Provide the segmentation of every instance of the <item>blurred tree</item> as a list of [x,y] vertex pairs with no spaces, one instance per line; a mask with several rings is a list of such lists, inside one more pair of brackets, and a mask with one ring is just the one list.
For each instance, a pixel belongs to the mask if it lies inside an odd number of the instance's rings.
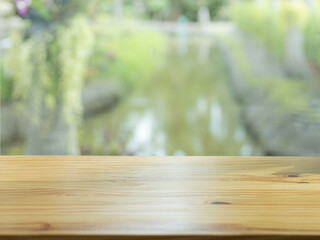
[[92,36],[87,19],[83,13],[86,8],[95,1],[79,0],[32,0],[15,0],[17,13],[28,21],[29,25],[24,33],[13,33],[11,37],[13,43],[8,55],[7,65],[6,69],[14,81],[14,96],[27,106],[28,111],[27,154],[42,155],[58,155],[79,154],[77,130],[78,124],[81,117],[81,92],[87,65],[87,60],[91,50]]
[[308,17],[308,9],[306,3],[299,1],[293,1],[291,2],[287,2],[283,4],[283,8],[282,13],[284,18],[286,22],[287,28],[285,39],[285,46],[284,57],[286,70],[289,76],[297,78],[309,79],[313,77],[309,69],[308,63],[305,51],[305,38],[304,34],[303,29],[306,24]]
[[152,19],[154,19],[177,20],[180,15],[184,15],[191,21],[197,21],[197,17],[198,11],[201,6],[207,6],[211,15],[211,19],[215,18],[217,14],[221,7],[225,4],[225,0],[155,0],[153,1],[145,0],[144,3],[146,7],[146,12],[148,16]]

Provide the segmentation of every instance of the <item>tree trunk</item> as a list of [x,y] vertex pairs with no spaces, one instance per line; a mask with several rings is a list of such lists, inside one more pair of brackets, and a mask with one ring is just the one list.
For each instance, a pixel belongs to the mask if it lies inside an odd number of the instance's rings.
[[44,101],[45,100],[44,95],[39,88],[34,83],[29,102],[29,113],[27,135],[27,155],[78,155],[79,153],[77,123],[68,123],[63,110],[63,102],[61,97],[57,97],[57,104],[51,110]]

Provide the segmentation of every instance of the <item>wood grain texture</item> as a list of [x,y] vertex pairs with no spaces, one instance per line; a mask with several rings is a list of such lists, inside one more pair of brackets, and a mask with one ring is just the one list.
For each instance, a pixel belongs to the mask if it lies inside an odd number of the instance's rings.
[[63,240],[86,239],[156,239],[274,239],[320,239],[320,158],[300,157],[119,157],[25,156],[0,156],[0,239],[17,239],[26,240],[59,239]]

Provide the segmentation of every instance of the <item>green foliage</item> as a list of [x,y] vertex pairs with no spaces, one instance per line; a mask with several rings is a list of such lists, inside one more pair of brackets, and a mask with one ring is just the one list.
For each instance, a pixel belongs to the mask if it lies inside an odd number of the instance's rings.
[[255,37],[261,42],[278,58],[283,58],[284,52],[285,36],[289,25],[294,24],[303,29],[305,27],[308,17],[308,11],[304,2],[300,1],[296,2],[296,1],[291,2],[284,0],[279,0],[279,9],[273,9],[273,8],[269,1],[264,1],[259,5],[252,1],[238,2],[232,5],[232,17],[241,29]]
[[233,52],[235,59],[239,65],[240,70],[246,81],[246,85],[253,87],[258,90],[267,94],[277,105],[280,109],[284,109],[293,113],[300,112],[304,112],[310,114],[314,113],[314,111],[311,107],[308,101],[310,98],[309,93],[306,82],[302,81],[299,79],[277,78],[263,78],[254,76],[251,69],[247,59],[243,50],[240,46],[238,42],[230,38],[224,37],[223,41],[224,40],[232,50],[231,51]]
[[93,38],[90,26],[84,18],[74,18],[70,27],[62,27],[59,32],[57,41],[58,47],[60,50],[59,58],[61,73],[61,91],[63,91],[63,98],[66,117],[72,118],[73,113],[76,112],[76,116],[80,115],[82,109],[81,102],[81,94],[85,76],[87,69],[87,63],[91,50],[93,42]]
[[178,0],[174,1],[171,1],[171,15],[173,15],[179,16],[181,14],[185,15],[190,21],[195,21],[197,20],[197,16],[198,10],[201,5],[200,6],[199,1],[191,0]]
[[208,4],[208,8],[210,12],[211,19],[217,18],[216,17],[219,13],[219,12],[224,5],[225,5],[225,1],[223,0],[208,0],[207,3]]
[[33,0],[30,7],[36,9],[38,11],[39,15],[43,17],[44,19],[48,19],[50,18],[50,14],[49,10],[46,5],[47,5],[47,1],[41,0]]
[[305,45],[306,53],[308,58],[312,63],[317,64],[320,68],[320,20],[319,7],[318,10],[314,12],[310,18],[308,20],[305,30]]
[[86,70],[87,62],[88,57],[91,51],[92,39],[90,28],[85,18],[79,16],[72,19],[68,25],[58,27],[56,33],[44,32],[40,32],[27,39],[23,39],[23,33],[17,32],[11,34],[12,47],[10,49],[6,58],[6,75],[13,79],[14,93],[14,97],[25,102],[29,99],[29,104],[33,105],[33,116],[40,116],[41,107],[45,102],[46,108],[53,109],[57,104],[58,98],[61,97],[63,102],[64,114],[68,121],[73,121],[78,118],[81,112],[81,91]]
[[[161,60],[164,54],[166,46],[166,40],[165,36],[158,32],[148,31],[141,29],[134,25],[129,25],[127,22],[126,26],[117,25],[117,28],[108,27],[104,23],[104,27],[98,26],[96,28],[96,37],[97,41],[94,53],[91,62],[92,67],[97,69],[96,71],[98,74],[93,78],[116,79],[123,82],[129,88],[146,83],[151,77]],[[114,25],[113,22],[109,23]]]
[[[209,10],[212,20],[216,16],[218,12],[224,4],[224,0],[142,0],[145,7],[145,17],[149,19],[166,20],[176,20],[180,15],[184,15],[191,21],[197,21],[197,17],[198,11],[201,6],[207,6]],[[132,9],[133,5],[133,0],[128,0],[124,1],[126,9]]]
[[297,25],[299,26],[297,27],[303,28],[304,27],[308,17],[308,10],[306,5],[305,2],[301,1],[291,1],[293,2],[284,1],[283,3],[282,1],[281,13],[281,17],[285,20],[287,24],[291,24],[293,23]]
[[307,110],[310,107],[307,100],[307,88],[304,82],[300,80],[296,79],[263,79],[259,81],[263,84],[259,86],[265,89],[269,92],[270,96],[274,101],[279,102],[286,108],[290,110],[303,111]]
[[[31,7],[30,5],[31,9],[32,9],[36,10],[37,14],[38,15],[45,20],[47,20],[54,24],[65,21],[86,10],[88,6],[88,1],[86,0],[32,0]],[[41,19],[37,18],[33,18],[33,16],[29,16],[32,21],[38,21]],[[91,1],[95,3],[95,0]]]
[[32,77],[32,73],[34,70],[34,66],[32,63],[33,60],[31,54],[32,52],[33,42],[29,40],[24,42],[23,41],[23,37],[21,33],[16,32],[12,32],[10,37],[12,44],[11,48],[6,56],[5,67],[5,75],[13,80],[14,90],[14,96],[25,99],[29,92],[31,85]]
[[251,2],[240,2],[232,5],[232,18],[238,25],[242,29],[246,32],[253,36],[257,38],[271,50],[277,57],[282,58],[283,54],[285,34],[285,24],[282,18],[280,12],[273,12],[266,2],[263,6],[258,6]]
[[207,6],[209,10],[212,19],[213,18],[215,17],[218,11],[224,3],[224,1],[220,0],[176,0],[174,1],[170,1],[171,5],[172,12],[174,11],[182,14],[186,16],[191,21],[197,21],[197,17],[198,11],[201,6]]
[[168,0],[163,0],[159,1],[155,0],[157,1],[144,1],[145,6],[148,14],[150,18],[153,18],[160,14],[164,14],[170,5],[170,1]]
[[0,61],[0,72],[1,90],[1,102],[6,102],[11,100],[13,92],[13,83],[12,79],[7,76],[4,72],[4,67],[2,61]]

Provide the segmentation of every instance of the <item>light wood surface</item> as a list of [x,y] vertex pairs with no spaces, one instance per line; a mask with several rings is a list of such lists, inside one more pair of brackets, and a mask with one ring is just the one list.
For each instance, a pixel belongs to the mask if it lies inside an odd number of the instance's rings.
[[39,239],[135,239],[242,239],[308,239],[320,239],[320,158],[298,157],[110,157],[20,156],[0,156],[0,239],[19,239],[24,240]]

